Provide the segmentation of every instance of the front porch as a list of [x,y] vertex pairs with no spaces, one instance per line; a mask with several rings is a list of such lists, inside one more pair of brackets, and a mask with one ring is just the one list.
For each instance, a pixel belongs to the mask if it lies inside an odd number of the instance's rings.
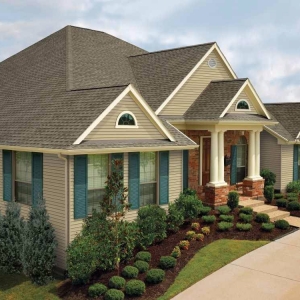
[[262,130],[262,126],[232,125],[199,126],[198,124],[197,129],[183,131],[185,134],[199,145],[199,148],[189,151],[189,187],[196,190],[203,202],[211,206],[217,206],[226,204],[228,192],[232,190],[238,190],[244,196],[250,197],[263,195],[264,180],[260,175],[260,133]]

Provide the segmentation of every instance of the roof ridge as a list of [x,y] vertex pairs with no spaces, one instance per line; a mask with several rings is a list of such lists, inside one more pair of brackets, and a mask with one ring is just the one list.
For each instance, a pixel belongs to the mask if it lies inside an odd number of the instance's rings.
[[195,45],[185,46],[174,48],[167,49],[155,51],[142,54],[135,55],[129,56],[129,58],[131,57],[135,57],[145,55],[155,54],[158,53],[171,51],[183,49],[188,48],[197,47],[207,45],[212,45],[217,43],[215,42],[208,42],[210,43],[197,44]]
[[265,105],[277,105],[292,104],[300,104],[300,102],[269,102],[267,103],[262,103]]
[[225,82],[240,81],[245,81],[249,79],[247,78],[239,78],[235,79],[223,79],[217,80],[213,80],[209,83]]

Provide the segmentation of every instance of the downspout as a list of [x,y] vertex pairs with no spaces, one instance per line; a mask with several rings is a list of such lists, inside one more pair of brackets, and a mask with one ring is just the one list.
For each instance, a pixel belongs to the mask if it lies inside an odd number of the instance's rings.
[[60,152],[58,155],[58,158],[64,160],[65,162],[65,202],[66,220],[65,230],[66,242],[66,250],[68,246],[70,239],[70,233],[69,235],[70,230],[69,226],[70,222],[69,199],[69,161],[68,156],[62,155]]

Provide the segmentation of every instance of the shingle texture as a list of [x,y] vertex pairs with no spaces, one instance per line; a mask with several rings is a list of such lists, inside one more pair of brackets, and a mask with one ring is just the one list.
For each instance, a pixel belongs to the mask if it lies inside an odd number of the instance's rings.
[[208,43],[194,46],[149,53],[148,54],[131,57],[129,59],[136,81],[139,90],[144,98],[154,111],[160,106],[180,83],[188,74],[207,52],[211,48],[214,43]]

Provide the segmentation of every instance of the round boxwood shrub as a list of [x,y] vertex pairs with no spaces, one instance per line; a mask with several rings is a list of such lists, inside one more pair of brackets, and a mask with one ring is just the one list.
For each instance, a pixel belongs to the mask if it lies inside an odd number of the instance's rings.
[[138,275],[139,271],[136,267],[130,266],[126,266],[122,271],[122,275],[123,277],[131,279],[132,278],[136,278]]
[[199,213],[201,216],[208,215],[208,214],[211,210],[211,208],[207,206],[204,206],[200,208],[200,212]]
[[299,211],[300,209],[300,203],[297,201],[292,201],[287,204],[287,209],[290,211]]
[[289,224],[286,220],[277,220],[276,222],[275,220],[275,224],[274,222],[276,228],[284,230],[288,229],[290,225]]
[[105,293],[104,300],[123,300],[125,297],[124,293],[122,291],[115,289],[110,289]]
[[241,214],[240,212],[239,217],[244,223],[251,223],[252,219],[253,221],[253,216],[248,214],[242,213]]
[[233,223],[231,222],[227,222],[221,221],[223,222],[219,222],[218,225],[218,229],[221,231],[226,231],[233,227]]
[[244,207],[242,208],[241,208],[239,212],[242,213],[249,215],[252,215],[253,213],[253,208],[251,207]]
[[229,206],[225,205],[221,206],[220,206],[216,208],[219,212],[220,214],[225,215],[229,214],[231,210]]
[[239,193],[236,191],[230,191],[228,195],[227,205],[229,206],[231,210],[232,210],[238,207],[239,201]]
[[96,284],[91,285],[88,290],[88,293],[89,297],[95,298],[100,296],[101,295],[105,294],[107,290],[107,288],[104,284],[98,283],[94,283]]
[[270,220],[269,216],[267,214],[263,213],[258,213],[256,216],[255,221],[259,223],[268,223]]
[[220,215],[219,217],[221,221],[229,222],[233,222],[234,218],[234,216],[228,215]]
[[143,281],[139,280],[132,279],[126,283],[125,290],[125,294],[129,296],[140,296],[145,292],[145,288],[146,288],[145,284]]
[[160,258],[159,265],[162,269],[169,269],[175,267],[176,263],[176,259],[174,257],[170,256],[163,256]]
[[151,253],[146,251],[141,251],[137,253],[135,257],[136,262],[137,260],[141,260],[149,263],[151,259]]
[[150,269],[146,274],[145,282],[155,284],[162,282],[164,280],[165,276],[165,271],[161,269]]
[[276,205],[279,207],[286,207],[287,206],[287,202],[289,202],[285,199],[277,199],[276,201]]
[[215,222],[216,221],[216,217],[213,215],[210,215],[206,216],[202,216],[202,218],[201,218],[205,223],[210,224]]
[[141,260],[137,260],[134,264],[134,268],[135,266],[139,271],[141,273],[145,273],[149,268],[149,264],[146,262]]
[[110,278],[108,285],[110,288],[119,289],[120,289],[124,288],[126,281],[123,277],[118,276],[114,276]]
[[262,223],[261,229],[264,231],[271,232],[275,227],[276,226],[272,223]]
[[236,227],[239,231],[249,231],[252,227],[252,225],[248,223],[238,223],[237,222]]

